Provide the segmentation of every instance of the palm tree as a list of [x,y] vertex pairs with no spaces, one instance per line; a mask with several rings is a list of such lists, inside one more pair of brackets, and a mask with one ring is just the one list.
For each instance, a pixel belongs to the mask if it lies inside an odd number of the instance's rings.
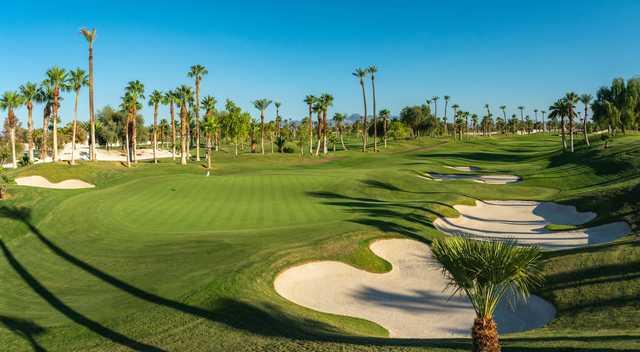
[[308,107],[309,117],[309,127],[308,131],[309,137],[309,152],[311,156],[313,152],[313,115],[312,117],[313,110],[313,106],[316,100],[316,98],[312,95],[307,95],[304,100],[304,103],[306,103]]
[[203,77],[208,74],[208,70],[202,65],[197,65],[191,66],[190,70],[187,77],[194,78],[195,82],[195,118],[196,158],[197,161],[200,161],[200,152],[199,148],[200,144],[200,137],[199,118],[200,90],[200,85]]
[[580,96],[580,101],[584,106],[583,132],[586,144],[589,148],[590,144],[587,129],[587,119],[589,106],[591,102],[592,98],[592,96],[588,94],[584,94]]
[[207,153],[207,166],[210,171],[212,167],[213,156],[212,151],[212,139],[217,133],[219,129],[219,122],[215,114],[217,101],[213,96],[207,96],[202,99],[203,110],[205,110],[205,116],[203,129],[205,133]]
[[537,125],[538,119],[538,109],[534,109],[534,114],[535,120],[534,127],[536,123]]
[[447,238],[435,240],[432,246],[432,254],[441,265],[443,274],[449,282],[449,286],[454,288],[453,294],[464,293],[471,303],[476,314],[471,333],[473,345],[473,351],[481,352],[497,352],[501,350],[496,322],[493,317],[497,306],[505,299],[510,299],[513,303],[518,298],[524,300],[529,296],[531,290],[541,285],[543,280],[542,270],[539,261],[542,252],[536,247],[519,247],[509,242],[478,241],[463,237],[447,237]]
[[36,102],[44,104],[43,113],[43,124],[42,141],[42,145],[40,153],[40,159],[45,161],[48,153],[48,143],[49,121],[52,113],[53,101],[53,89],[51,85],[45,80],[42,84],[38,91]]
[[188,107],[193,98],[193,92],[190,86],[182,85],[175,90],[175,96],[178,104],[180,108],[180,117],[181,139],[181,164],[186,166],[187,162],[187,155],[189,151],[187,147],[187,136],[188,116],[189,114]]
[[[454,104],[452,105],[454,120],[457,116],[457,110],[459,109],[459,105],[458,104]],[[456,137],[456,135],[455,126],[454,128],[454,133],[453,131],[454,137],[454,141]],[[460,131],[460,139],[462,139],[462,131]],[[455,125],[455,123],[453,124]]]
[[88,77],[86,72],[80,68],[76,68],[75,70],[69,71],[69,76],[67,81],[67,85],[69,89],[75,91],[74,110],[74,114],[72,128],[72,146],[71,161],[71,165],[75,165],[76,136],[77,130],[77,124],[78,102],[80,92],[81,88],[88,85]]
[[57,127],[59,107],[60,106],[59,102],[60,90],[66,88],[65,84],[67,80],[67,72],[63,69],[59,67],[55,66],[46,72],[48,78],[46,80],[53,88],[53,132],[53,161],[55,162],[59,160],[58,156],[57,139]]
[[265,153],[264,146],[264,135],[265,131],[264,122],[264,113],[265,111],[269,106],[272,102],[272,101],[265,98],[261,99],[259,99],[253,102],[254,107],[260,111],[260,118],[261,140],[261,152],[264,156]]
[[388,109],[384,109],[380,111],[380,115],[383,119],[383,131],[384,147],[386,150],[387,146],[387,124],[391,113]]
[[437,96],[435,96],[431,98],[432,103],[433,101],[434,107],[434,117],[438,118],[437,117],[437,102],[439,99],[439,97]]
[[158,124],[158,109],[163,100],[163,94],[157,90],[153,90],[149,97],[149,106],[153,107],[154,111],[153,137],[153,153],[154,163],[157,163],[157,156],[156,152],[157,150],[157,136],[158,130],[157,132]]
[[37,101],[38,95],[38,86],[34,83],[28,82],[19,88],[24,103],[28,111],[28,131],[27,133],[29,162],[33,162],[34,158],[33,126],[33,105],[34,101]]
[[338,133],[343,150],[347,150],[344,143],[343,138],[343,126],[346,116],[345,114],[341,113],[335,113],[333,119],[335,125]]
[[565,126],[565,117],[568,116],[569,111],[568,102],[564,99],[559,99],[554,104],[549,107],[549,118],[556,120],[559,116],[561,120],[561,136],[562,146],[563,150],[566,150]]
[[[374,65],[372,65],[367,68],[367,71],[371,78],[372,90],[373,117],[374,133],[374,152],[378,152],[377,143],[377,132],[376,99],[375,80],[375,76],[379,69]],[[326,132],[325,137],[326,139]],[[326,150],[326,144],[325,147]]]
[[364,111],[364,115],[362,121],[363,152],[367,152],[367,107],[364,80],[367,74],[367,70],[360,68],[358,68],[351,74],[357,78],[358,78],[360,86],[362,91]]
[[545,110],[541,110],[540,112],[542,116],[542,120],[543,132],[546,132],[547,128],[545,120],[546,111]]
[[177,103],[177,98],[174,91],[169,91],[165,92],[163,99],[163,105],[169,105],[170,110],[171,122],[172,147],[172,159],[175,160],[176,156],[176,137],[175,114],[175,106]]
[[322,127],[323,149],[323,154],[327,154],[327,134],[328,128],[327,117],[328,109],[333,106],[333,102],[334,98],[332,95],[326,93],[321,95],[319,99],[322,112]]
[[144,85],[140,81],[136,80],[134,81],[130,81],[124,91],[131,96],[131,97],[136,103],[131,105],[132,110],[131,113],[131,121],[132,125],[131,136],[131,144],[132,148],[131,150],[132,160],[137,164],[137,155],[136,157],[137,149],[137,118],[138,104],[137,104],[138,99],[145,99],[144,90]]
[[93,56],[93,43],[96,37],[96,29],[94,28],[90,30],[86,28],[82,28],[80,31],[85,38],[89,45],[89,69],[89,79],[88,83],[89,89],[89,103],[90,125],[90,144],[91,142],[90,151],[90,159],[95,161],[96,159],[95,144],[96,146],[95,131],[95,123],[94,100],[94,79]]
[[523,125],[523,129],[522,133],[524,134],[524,127],[525,129],[524,121],[524,117],[523,113],[524,109],[524,106],[518,106],[517,108],[520,112],[522,127]]
[[471,115],[472,124],[474,133],[475,134],[477,135],[478,119],[478,115],[474,113],[474,114]]
[[502,105],[499,107],[503,114],[503,118],[505,122],[505,124],[508,120],[506,114],[506,110],[507,106],[506,105]]
[[17,118],[15,115],[14,110],[24,103],[23,102],[21,95],[14,91],[7,91],[0,98],[0,109],[5,110],[8,112],[6,125],[8,126],[10,135],[10,140],[12,151],[12,162],[13,168],[17,168],[16,148],[15,137],[15,131],[17,124]]
[[566,94],[565,98],[568,104],[568,108],[567,112],[569,120],[570,142],[571,152],[574,152],[574,121],[577,115],[575,111],[575,104],[578,102],[579,98],[577,94],[573,92],[570,92]]
[[445,135],[448,135],[448,128],[447,123],[448,125],[447,117],[448,103],[450,99],[450,97],[449,95],[445,95],[443,96],[445,104],[444,107],[444,131]]
[[322,114],[323,110],[322,101],[318,97],[312,108],[313,112],[317,113],[317,138],[318,140],[316,149],[315,156],[318,156],[319,154],[320,149],[322,141],[322,133],[324,125],[322,119]]

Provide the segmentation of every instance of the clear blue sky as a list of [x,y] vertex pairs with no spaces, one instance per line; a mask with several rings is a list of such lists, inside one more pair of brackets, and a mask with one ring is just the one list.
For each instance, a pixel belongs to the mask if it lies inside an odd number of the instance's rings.
[[[189,65],[200,63],[210,70],[203,83],[203,94],[213,94],[220,102],[229,97],[256,116],[250,101],[264,97],[283,102],[282,115],[287,118],[302,118],[306,110],[302,100],[306,94],[332,93],[335,97],[334,112],[361,112],[360,90],[351,73],[355,67],[376,64],[380,70],[378,77],[378,109],[389,108],[395,114],[404,106],[423,102],[426,97],[448,95],[465,110],[479,112],[485,102],[495,107],[505,103],[512,111],[518,105],[525,105],[529,111],[547,108],[551,100],[569,90],[592,92],[618,75],[627,78],[640,73],[640,27],[638,20],[640,1],[629,0],[601,1],[366,1],[224,1],[205,5],[203,1],[94,1],[25,1],[4,2],[0,14],[0,91],[15,89],[26,81],[41,81],[47,68],[57,64],[66,68],[87,67],[87,46],[78,31],[82,26],[97,27],[98,36],[95,44],[96,106],[117,105],[126,82],[136,79],[143,81],[148,92],[154,89],[166,90],[181,84],[193,84],[186,76]],[[62,110],[64,122],[72,117],[72,96],[68,95]],[[87,90],[81,96],[80,117],[87,119]],[[145,119],[151,121],[151,110],[145,106]],[[21,110],[18,116],[24,121],[27,113]],[[40,125],[40,108],[35,121]],[[167,117],[166,109],[162,109],[161,117]]]

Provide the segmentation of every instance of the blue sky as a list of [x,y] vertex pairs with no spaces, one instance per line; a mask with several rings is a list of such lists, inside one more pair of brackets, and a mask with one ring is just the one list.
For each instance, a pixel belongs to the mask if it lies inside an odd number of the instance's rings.
[[[264,97],[281,101],[283,117],[299,119],[304,116],[306,108],[302,101],[306,94],[332,93],[335,97],[334,111],[352,113],[362,111],[359,86],[350,73],[357,67],[376,63],[380,70],[377,81],[378,109],[389,108],[395,114],[404,106],[423,102],[426,97],[448,95],[465,110],[478,112],[486,102],[495,107],[505,103],[513,111],[517,105],[525,105],[529,111],[546,108],[552,100],[567,91],[592,92],[615,77],[629,77],[640,74],[640,26],[637,21],[640,1],[627,0],[605,1],[378,1],[228,1],[220,2],[188,1],[14,1],[4,4],[0,16],[0,91],[15,89],[26,81],[41,81],[47,68],[57,64],[67,69],[87,66],[87,46],[78,31],[83,26],[96,27],[99,34],[95,43],[96,106],[117,105],[127,82],[138,78],[149,92],[153,89],[167,90],[182,84],[193,84],[186,76],[189,65],[200,63],[210,70],[203,83],[203,94],[213,94],[220,102],[229,97],[256,116],[250,101]],[[72,96],[68,95],[61,112],[65,122],[72,117]],[[87,90],[81,92],[80,119],[87,117]],[[145,106],[145,118],[151,122],[151,110]],[[18,116],[24,121],[27,112],[21,111]],[[161,109],[161,117],[167,117],[166,109]],[[41,125],[38,111],[36,125]]]

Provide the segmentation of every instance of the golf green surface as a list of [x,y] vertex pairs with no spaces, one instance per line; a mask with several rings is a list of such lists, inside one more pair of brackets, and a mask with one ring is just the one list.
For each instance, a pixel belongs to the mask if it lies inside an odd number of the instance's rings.
[[[579,142],[576,153],[560,153],[558,136],[534,135],[518,137],[473,138],[463,143],[444,138],[394,142],[379,153],[360,153],[356,147],[318,159],[302,159],[296,154],[241,155],[238,159],[228,152],[216,153],[215,170],[209,178],[199,163],[183,167],[168,159],[159,164],[141,163],[128,169],[118,163],[46,164],[15,170],[13,176],[41,175],[53,182],[74,178],[97,185],[95,189],[57,190],[10,186],[11,199],[0,202],[0,236],[3,255],[0,265],[0,347],[2,351],[453,351],[469,351],[470,340],[388,340],[386,329],[364,320],[321,313],[294,304],[280,297],[273,289],[274,276],[289,266],[315,260],[340,260],[367,271],[386,272],[390,264],[371,253],[367,245],[377,238],[400,237],[429,241],[442,235],[430,223],[437,216],[455,216],[454,204],[471,204],[474,199],[505,199],[555,201],[599,214],[589,225],[625,220],[637,234],[640,224],[640,135],[618,136],[607,150],[599,142],[587,149]],[[558,316],[545,328],[502,336],[505,351],[640,351],[640,246],[637,235],[629,235],[615,242],[593,247],[544,254],[546,284],[535,292],[555,305]],[[426,172],[455,173],[448,166],[479,166],[478,174],[514,174],[524,181],[503,186],[461,181],[432,182],[415,177]]]

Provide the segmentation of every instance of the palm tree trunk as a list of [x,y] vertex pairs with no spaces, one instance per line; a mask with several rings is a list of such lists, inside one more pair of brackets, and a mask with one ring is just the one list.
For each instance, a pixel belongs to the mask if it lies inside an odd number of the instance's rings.
[[323,125],[322,121],[321,112],[319,109],[317,117],[318,122],[317,127],[317,145],[316,149],[315,156],[318,156],[322,142],[322,129]]
[[181,165],[187,165],[187,155],[188,151],[187,146],[187,114],[186,107],[182,103],[180,107],[181,129]]
[[376,100],[375,79],[373,74],[371,75],[372,91],[373,114],[374,134],[374,152],[378,152],[377,143],[377,119]]
[[127,167],[131,167],[130,147],[129,134],[129,126],[130,120],[129,122],[129,117],[128,115],[127,120],[125,126],[125,139],[126,155]]
[[[327,120],[327,112],[325,109],[323,112],[323,154],[327,155],[326,154],[328,153],[327,148],[327,133],[328,129]],[[335,143],[334,145],[334,152],[335,150]]]
[[76,90],[76,91],[74,103],[74,116],[72,126],[72,144],[71,161],[71,165],[75,165],[75,160],[76,140],[77,118],[79,91],[79,89]]
[[16,148],[15,141],[15,126],[14,126],[10,128],[10,138],[12,153],[12,164],[14,169],[17,168]]
[[195,90],[196,98],[195,105],[196,109],[195,114],[195,134],[196,154],[196,161],[200,161],[200,135],[199,120],[200,88],[200,80],[196,78]]
[[89,46],[89,81],[88,85],[89,87],[89,103],[90,125],[90,134],[91,132],[90,141],[91,144],[90,149],[90,159],[95,162],[96,158],[96,152],[95,123],[94,100],[94,77],[93,58],[93,54],[92,41]]
[[58,112],[59,108],[58,103],[59,88],[57,86],[54,91],[54,103],[53,110],[54,114],[53,121],[53,162],[56,162],[60,159],[58,159],[57,136],[57,128]]
[[34,158],[34,152],[33,131],[33,120],[32,116],[33,110],[33,105],[31,101],[30,101],[27,106],[28,110],[28,136],[27,134],[28,142],[28,146],[29,152],[28,150],[29,162],[33,164]]
[[574,119],[572,116],[569,120],[570,139],[571,152],[574,152]]
[[363,137],[362,135],[363,141],[363,152],[367,152],[367,110],[366,95],[365,91],[364,82],[362,79],[360,82],[362,91],[363,101],[364,111],[364,115],[362,121],[363,127],[362,125]]
[[[383,131],[384,137],[383,135],[384,143],[384,147],[386,150],[387,146],[387,119],[386,114],[383,120]],[[445,127],[446,125],[446,120],[445,122]]]
[[341,144],[344,151],[345,150],[346,152],[347,148],[345,146],[343,138],[343,135],[342,126],[340,126],[339,131]]
[[561,118],[561,134],[562,146],[563,150],[565,150],[567,149],[565,135],[565,118],[563,115]]
[[496,323],[494,319],[489,317],[490,318],[475,318],[472,330],[472,334],[473,352],[500,352],[501,348]]
[[265,130],[264,125],[264,111],[261,111],[261,152],[264,156],[265,153],[264,144],[264,134]]
[[235,148],[235,155],[237,158],[238,154],[238,146],[239,140],[238,142],[238,137],[236,137]]
[[171,123],[172,137],[172,155],[174,161],[176,157],[176,137],[175,116],[175,112],[174,103],[172,102],[171,101],[170,106]]
[[158,108],[158,103],[154,104],[154,115],[153,136],[153,155],[154,163],[157,163],[157,153],[156,155],[157,147],[157,128]]
[[588,136],[587,127],[587,118],[588,108],[586,104],[585,106],[584,116],[583,125],[583,131],[586,145],[588,146],[586,147],[590,147],[590,144]]
[[40,158],[42,161],[46,161],[46,160],[48,149],[47,145],[48,141],[48,133],[49,121],[49,117],[51,110],[46,107],[48,106],[45,106],[43,116],[43,124],[42,145]]
[[312,155],[313,153],[313,121],[312,110],[312,106],[313,105],[309,104],[309,154]]

